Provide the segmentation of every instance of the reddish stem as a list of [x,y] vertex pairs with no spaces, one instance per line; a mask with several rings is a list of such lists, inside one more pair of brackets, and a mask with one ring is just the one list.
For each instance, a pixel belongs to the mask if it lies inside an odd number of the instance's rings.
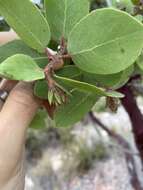
[[122,104],[127,112],[131,121],[133,134],[135,138],[136,145],[139,151],[142,162],[143,164],[143,116],[138,106],[132,90],[130,86],[126,85],[125,84],[119,91],[124,94],[125,94],[125,97],[121,99]]

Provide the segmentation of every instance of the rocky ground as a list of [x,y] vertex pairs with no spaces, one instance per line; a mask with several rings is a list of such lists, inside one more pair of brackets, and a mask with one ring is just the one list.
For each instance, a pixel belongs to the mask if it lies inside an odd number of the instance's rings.
[[[27,167],[26,186],[25,190],[132,190],[130,183],[130,176],[128,172],[126,163],[124,155],[124,151],[121,147],[108,137],[106,133],[100,130],[90,122],[85,121],[76,125],[71,131],[66,131],[63,138],[55,131],[46,132],[42,132],[39,136],[39,132],[35,132],[32,139],[33,143],[29,143],[27,152]],[[125,111],[120,107],[117,113],[113,114],[108,112],[101,112],[97,114],[96,113],[97,117],[102,118],[102,122],[111,128],[115,131],[124,136],[132,146],[132,153],[135,157],[138,174],[142,178],[140,163],[138,158],[136,155],[137,152],[135,148],[133,138],[131,133],[130,124],[128,117]],[[139,103],[141,101],[139,98]]]

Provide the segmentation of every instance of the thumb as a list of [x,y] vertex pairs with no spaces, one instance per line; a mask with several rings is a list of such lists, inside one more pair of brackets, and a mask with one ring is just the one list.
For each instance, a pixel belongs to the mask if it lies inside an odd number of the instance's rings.
[[33,95],[32,85],[31,84],[23,83],[19,83],[11,92],[9,96],[0,113],[0,137],[1,141],[0,146],[0,169],[1,167],[0,183],[2,180],[2,182],[11,177],[13,172],[16,170],[18,164],[22,158],[24,144],[25,142],[25,138],[26,130],[28,126],[32,120],[38,108],[38,103],[34,96]]
[[8,98],[1,111],[0,117],[4,119],[3,120],[5,124],[10,124],[11,126],[15,127],[22,126],[18,128],[25,128],[29,125],[35,114],[38,108],[38,102],[36,98],[34,97],[33,92],[33,85],[34,84],[21,82],[12,90]]

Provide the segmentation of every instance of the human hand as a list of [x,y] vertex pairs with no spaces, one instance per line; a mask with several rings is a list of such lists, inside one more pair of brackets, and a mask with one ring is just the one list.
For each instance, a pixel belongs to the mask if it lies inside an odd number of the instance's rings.
[[26,132],[27,128],[32,120],[38,108],[38,104],[37,101],[33,95],[32,85],[31,84],[23,83],[18,83],[11,92],[3,106],[2,108],[2,100],[1,102],[0,100],[0,105],[1,109],[0,114],[0,166],[0,189],[3,190],[23,190],[24,188],[24,148]]
[[[32,84],[26,83],[21,82],[16,85],[12,84],[5,90],[10,90],[14,86],[15,86],[12,90],[9,95],[5,103],[0,100],[0,190],[24,190],[24,181],[25,177],[24,168],[24,148],[26,132],[27,128],[32,120],[38,108],[38,103],[36,99],[33,95]],[[12,32],[12,33],[5,32],[0,34],[0,44],[3,44],[15,38],[16,35]]]

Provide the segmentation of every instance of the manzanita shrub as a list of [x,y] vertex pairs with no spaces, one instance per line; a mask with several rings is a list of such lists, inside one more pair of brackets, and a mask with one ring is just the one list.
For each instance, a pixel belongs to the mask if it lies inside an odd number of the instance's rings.
[[[115,91],[123,86],[135,72],[135,62],[141,53],[143,46],[143,24],[132,16],[125,12],[112,8],[103,8],[90,12],[89,4],[89,0],[44,0],[44,13],[39,10],[30,0],[0,0],[0,13],[9,25],[13,28],[20,38],[0,47],[0,75],[6,79],[29,82],[34,82],[34,95],[43,100],[43,107],[47,109],[49,115],[55,122],[57,127],[67,127],[81,120],[85,114],[89,112],[102,95],[107,97],[108,102],[119,98],[123,98],[125,95]],[[143,67],[138,61],[138,66],[142,71]]]

